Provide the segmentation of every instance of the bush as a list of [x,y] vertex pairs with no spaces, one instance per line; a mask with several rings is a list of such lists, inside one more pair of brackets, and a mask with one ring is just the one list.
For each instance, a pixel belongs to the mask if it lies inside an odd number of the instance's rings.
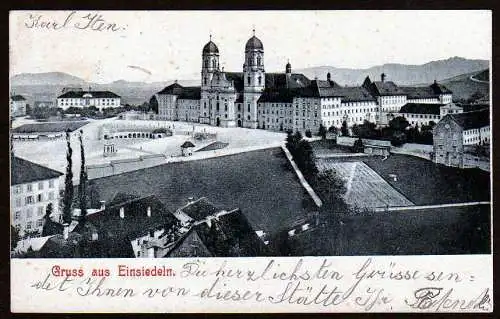
[[312,136],[312,134],[310,130],[309,129],[305,131],[305,136],[309,138],[313,137]]
[[391,141],[391,145],[396,146],[400,146],[406,143],[407,140],[406,135],[406,134],[402,132],[396,131],[392,136]]

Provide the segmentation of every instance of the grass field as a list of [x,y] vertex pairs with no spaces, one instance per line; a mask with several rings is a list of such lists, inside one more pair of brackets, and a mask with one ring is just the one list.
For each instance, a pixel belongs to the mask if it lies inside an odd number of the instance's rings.
[[[108,201],[118,192],[131,193],[141,195],[156,194],[169,210],[174,211],[181,206],[186,204],[189,197],[197,198],[205,196],[216,205],[226,209],[240,208],[247,217],[255,230],[262,230],[270,232],[283,227],[306,214],[315,205],[300,184],[294,172],[289,168],[289,164],[280,148],[274,148],[203,160],[168,164],[113,176],[92,180],[90,183],[101,199]],[[93,201],[99,200],[94,196]]]
[[340,177],[345,181],[346,191],[344,198],[347,204],[360,208],[369,208],[393,206],[412,206],[414,204],[397,191],[374,171],[361,161],[357,162],[343,162],[320,159],[317,162],[318,169],[321,171],[329,169],[335,170]]
[[[394,188],[416,205],[440,204],[490,200],[490,178],[489,173],[478,169],[461,169],[439,165],[427,160],[418,157],[396,154],[391,154],[384,162],[380,156],[363,157],[362,161],[372,169]],[[348,162],[359,161],[361,158],[350,157],[348,158],[331,158],[327,161],[334,162]],[[397,175],[397,182],[388,176],[391,174]]]
[[298,237],[293,244],[297,253],[301,255],[412,255],[435,254],[487,254],[491,252],[490,238],[490,219],[491,209],[489,205],[458,207],[368,214],[339,217],[336,225],[326,228],[321,228],[307,234],[302,238]]

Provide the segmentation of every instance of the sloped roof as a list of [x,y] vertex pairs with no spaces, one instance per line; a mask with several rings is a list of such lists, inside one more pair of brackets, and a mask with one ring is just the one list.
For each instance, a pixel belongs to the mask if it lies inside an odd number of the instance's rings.
[[368,90],[362,87],[336,87],[332,90],[334,90],[336,96],[340,96],[344,102],[348,102],[369,101],[375,101],[375,99],[370,93]]
[[218,54],[219,52],[218,48],[215,43],[210,40],[203,48],[202,53],[205,54]]
[[15,95],[11,96],[12,101],[22,101],[27,100],[21,95]]
[[70,121],[66,122],[58,122],[38,123],[34,123],[24,124],[20,126],[13,129],[12,132],[17,133],[33,133],[56,132],[64,132],[68,131],[72,132],[89,123],[89,121]]
[[377,95],[404,95],[406,94],[403,89],[399,88],[394,82],[390,81],[375,81],[371,84],[374,89],[374,93]]
[[439,115],[440,113],[440,108],[445,105],[443,104],[435,104],[415,103],[408,103],[404,105],[400,109],[399,113],[421,114],[430,114]]
[[293,101],[294,95],[292,90],[286,89],[266,89],[263,93],[258,100],[258,103],[278,102],[283,103],[292,103]]
[[460,113],[458,114],[448,114],[447,117],[450,117],[465,130],[482,128],[490,125],[489,114],[489,109],[484,109],[477,111]]
[[191,232],[196,232],[201,241],[214,257],[260,256],[265,255],[266,247],[257,235],[242,212],[238,208],[228,213],[217,218],[211,218],[210,223],[202,222],[193,226],[167,255],[168,256],[182,245],[183,242]]
[[181,94],[184,87],[179,84],[176,82],[166,87],[162,90],[157,93],[158,94],[162,94],[177,95]]
[[210,202],[206,197],[203,197],[179,209],[179,210],[190,217],[195,221],[199,221],[220,211],[220,209]]
[[195,147],[195,145],[190,141],[185,141],[181,146],[181,148],[188,148]]
[[199,87],[184,87],[178,97],[179,99],[183,99],[198,100],[201,98],[201,87],[197,86]]
[[35,163],[13,156],[15,157],[11,157],[11,185],[15,185],[37,181],[40,181],[52,179],[59,177],[63,175],[63,173]]
[[69,91],[57,97],[60,98],[83,98],[84,94],[89,94],[94,98],[119,98],[120,96],[110,91]]
[[434,98],[440,95],[436,94],[433,89],[429,86],[424,86],[426,87],[401,87],[407,95],[408,100],[409,99],[428,98]]

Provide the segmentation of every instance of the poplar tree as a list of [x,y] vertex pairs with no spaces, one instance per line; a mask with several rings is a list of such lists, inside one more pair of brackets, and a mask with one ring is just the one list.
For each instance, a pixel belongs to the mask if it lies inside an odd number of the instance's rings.
[[85,170],[85,155],[83,141],[82,137],[84,132],[81,129],[80,131],[79,139],[80,143],[81,158],[80,181],[78,186],[79,196],[80,216],[83,221],[87,213],[87,174]]
[[63,219],[65,223],[71,223],[72,210],[73,195],[74,191],[73,186],[72,159],[72,150],[70,140],[70,133],[69,128],[66,132],[67,150],[67,163],[65,181],[65,188],[63,200]]

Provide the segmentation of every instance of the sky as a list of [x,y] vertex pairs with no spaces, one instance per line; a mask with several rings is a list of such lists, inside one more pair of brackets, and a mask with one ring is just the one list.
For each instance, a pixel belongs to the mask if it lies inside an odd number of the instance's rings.
[[352,68],[367,68],[386,63],[423,64],[433,60],[445,59],[455,56],[473,59],[491,60],[492,40],[491,11],[459,11],[75,11],[11,11],[9,22],[10,75],[56,71],[65,72],[96,83],[107,83],[118,80],[153,82],[157,81],[197,79],[200,73],[202,48],[209,40],[209,35],[219,48],[221,65],[227,71],[242,72],[245,42],[252,36],[252,28],[264,46],[264,61],[266,72],[283,72],[288,59],[294,69],[318,66],[328,66]]

